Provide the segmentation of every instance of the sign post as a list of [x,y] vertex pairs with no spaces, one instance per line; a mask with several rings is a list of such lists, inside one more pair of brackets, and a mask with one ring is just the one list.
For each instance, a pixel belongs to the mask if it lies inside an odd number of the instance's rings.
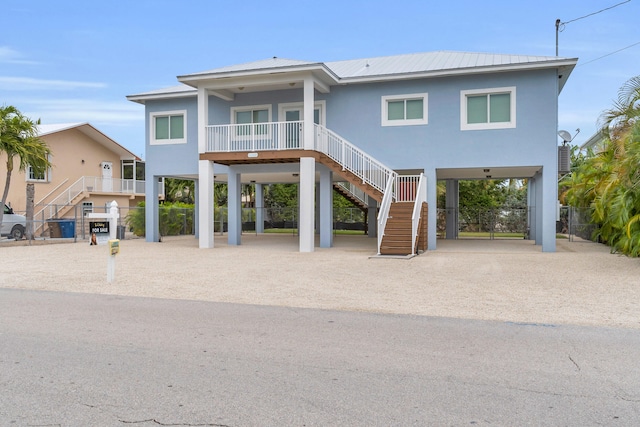
[[[97,238],[96,244],[109,244],[109,250],[107,268],[107,282],[112,283],[115,278],[115,255],[119,253],[119,244],[120,240],[116,238],[116,232],[119,215],[117,202],[115,200],[110,203],[109,213],[88,213],[87,218],[102,218],[108,221],[90,222],[92,237],[95,234]],[[93,237],[92,242],[93,245]]]
[[115,257],[119,252],[119,247],[120,239],[112,239],[108,241],[109,247],[109,255],[107,273],[107,282],[112,283],[115,278]]

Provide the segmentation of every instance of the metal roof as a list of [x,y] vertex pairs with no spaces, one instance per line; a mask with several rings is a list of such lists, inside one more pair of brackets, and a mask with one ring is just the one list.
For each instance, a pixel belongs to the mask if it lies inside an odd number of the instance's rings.
[[560,90],[577,62],[577,58],[568,58],[552,56],[542,56],[444,51],[429,52],[326,62],[317,62],[287,59],[275,57],[258,61],[222,67],[200,72],[178,76],[179,80],[191,85],[183,85],[127,96],[129,100],[142,103],[147,99],[196,95],[195,87],[202,82],[215,80],[224,77],[233,77],[240,78],[276,72],[312,71],[326,77],[328,84],[353,83],[403,79],[433,77],[544,68],[557,68],[560,73]]
[[480,53],[445,51],[430,52],[399,55],[330,62],[325,63],[327,67],[332,70],[342,79],[348,79],[367,76],[381,76],[399,74],[408,74],[450,70],[468,69],[470,72],[473,68],[547,63],[565,58],[542,56]]

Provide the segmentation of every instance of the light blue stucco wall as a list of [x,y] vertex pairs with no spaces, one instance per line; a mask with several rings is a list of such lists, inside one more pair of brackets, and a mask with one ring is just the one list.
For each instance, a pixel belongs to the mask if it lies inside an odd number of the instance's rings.
[[[344,86],[334,87],[327,99],[327,126],[351,142],[394,169],[471,167],[476,166],[508,166],[542,165],[548,161],[554,161],[556,147],[557,78],[554,70],[542,70],[537,72],[495,74],[391,83]],[[510,129],[464,131],[460,129],[460,90],[506,87],[516,86],[516,128]],[[381,127],[381,98],[386,95],[419,93],[428,92],[428,125]]]

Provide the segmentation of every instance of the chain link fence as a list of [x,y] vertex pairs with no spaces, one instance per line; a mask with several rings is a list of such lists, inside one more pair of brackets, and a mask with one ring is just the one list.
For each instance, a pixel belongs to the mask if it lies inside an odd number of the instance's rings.
[[512,238],[529,239],[529,219],[532,208],[514,208],[502,207],[496,208],[474,207],[462,207],[457,209],[438,209],[436,230],[437,229],[438,237],[444,238],[446,234],[447,224],[447,217],[451,217],[455,215],[458,219],[457,230],[457,235],[459,239],[470,238],[484,238],[493,239]]
[[[99,215],[109,213],[109,206],[78,206],[60,205],[50,207],[61,215],[51,218],[39,217],[25,223],[25,238],[31,229],[34,239],[60,239],[89,240],[91,236],[90,222],[102,221]],[[159,231],[161,236],[195,235],[195,209],[160,205],[159,210]],[[116,235],[120,239],[142,238],[145,234],[145,207],[126,207],[119,206]],[[279,229],[288,230],[295,234],[298,227],[298,207],[289,208],[262,208],[262,216],[265,230]],[[353,230],[366,232],[365,212],[357,208],[334,208],[334,230]],[[242,208],[242,232],[256,232],[257,208]],[[223,233],[228,231],[228,209],[224,207],[214,209],[214,232]],[[14,213],[24,215],[24,211]]]

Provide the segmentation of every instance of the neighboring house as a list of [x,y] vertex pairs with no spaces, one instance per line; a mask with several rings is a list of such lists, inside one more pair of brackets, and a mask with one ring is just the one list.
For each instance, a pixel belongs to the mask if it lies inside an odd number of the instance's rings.
[[591,148],[595,152],[599,151],[602,147],[603,142],[604,144],[605,137],[601,130],[600,130],[595,133],[584,143],[579,147],[579,151],[585,151]]
[[[436,249],[436,182],[443,179],[447,184],[447,238],[457,238],[458,180],[528,178],[529,234],[545,252],[555,251],[555,232],[558,167],[557,134],[558,96],[578,60],[569,58],[439,51],[435,52],[321,63],[275,58],[178,76],[179,86],[128,96],[129,100],[146,105],[146,181],[156,183],[163,175],[196,179],[198,214],[196,230],[200,248],[213,248],[213,181],[228,181],[228,244],[241,244],[241,184],[256,182],[256,207],[262,207],[262,184],[296,181],[299,185],[299,247],[302,252],[314,251],[314,234],[318,232],[320,247],[332,247],[332,186],[343,181],[365,192],[371,220],[369,234],[378,236],[379,253],[415,253],[426,233],[428,249]],[[146,210],[147,241],[159,241],[157,205]],[[401,249],[391,247],[399,228],[410,237]],[[157,194],[157,188],[148,187],[146,195]]]
[[[79,217],[88,211],[105,212],[106,205],[114,200],[122,207],[130,208],[144,199],[144,164],[141,159],[88,123],[38,125],[39,136],[51,150],[51,168],[42,175],[36,176],[29,167],[23,172],[18,170],[18,160],[16,159],[7,201],[16,212],[24,213],[26,206],[26,183],[33,183],[35,189],[34,208],[35,231],[36,237],[46,230],[45,223],[52,218],[70,218]],[[6,159],[0,163],[0,176],[6,176]]]

